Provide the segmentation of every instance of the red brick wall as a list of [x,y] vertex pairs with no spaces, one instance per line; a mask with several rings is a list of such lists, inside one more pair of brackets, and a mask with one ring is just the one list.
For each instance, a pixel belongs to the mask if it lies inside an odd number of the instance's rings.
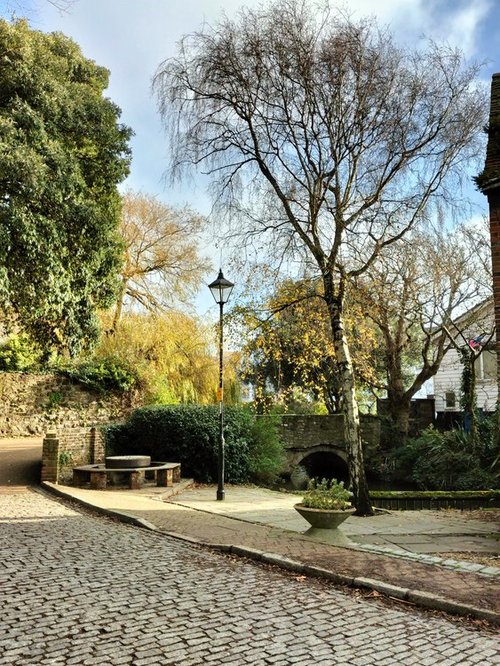
[[105,455],[104,441],[99,430],[95,428],[85,429],[73,428],[71,429],[63,429],[46,434],[43,443],[41,480],[59,483],[68,483],[72,478],[72,471],[75,466],[84,464],[103,463]]
[[[490,117],[490,122],[495,119],[497,123],[500,115],[500,73],[493,74],[491,88]],[[500,170],[500,155],[498,149],[498,145],[491,141],[489,141],[487,146],[486,161],[485,165],[488,170],[495,171]]]
[[[487,150],[485,170],[493,174],[493,181],[484,191],[488,199],[489,207],[493,281],[493,290],[495,310],[497,365],[497,380],[500,394],[500,183],[495,176],[500,172],[500,153],[497,140],[494,141],[490,133]],[[490,122],[500,117],[500,73],[493,75],[491,87]]]
[[[493,288],[495,311],[495,321],[497,333],[496,347],[497,351],[497,357],[500,358],[500,323],[500,188],[488,192],[488,196],[490,220],[490,229],[492,260]],[[497,366],[499,385],[500,387],[500,362]]]

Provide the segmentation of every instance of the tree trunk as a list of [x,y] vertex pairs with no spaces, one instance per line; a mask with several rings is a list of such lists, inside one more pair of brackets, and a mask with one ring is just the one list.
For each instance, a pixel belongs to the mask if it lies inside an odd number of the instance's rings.
[[392,449],[399,446],[404,446],[408,437],[411,405],[410,404],[411,399],[405,390],[405,383],[403,373],[403,364],[402,351],[404,347],[402,343],[402,329],[404,321],[401,317],[397,333],[393,335],[390,327],[387,323],[383,329],[385,345],[385,358],[387,373],[387,399],[390,422],[388,448]]
[[117,295],[116,305],[115,308],[112,325],[112,332],[114,333],[118,325],[121,315],[123,303],[125,296],[127,287],[128,279],[123,276],[121,283],[119,291]]
[[352,362],[343,324],[342,313],[342,298],[334,296],[333,285],[325,278],[325,300],[327,304],[331,322],[336,356],[343,396],[342,400],[344,419],[344,438],[346,447],[350,489],[353,493],[353,502],[356,509],[356,515],[374,515],[365,474],[358,405],[355,394],[355,382]]
[[[496,424],[494,436],[494,442],[497,449],[500,449],[500,401],[497,401],[496,405],[496,409],[495,422]],[[500,394],[500,387],[499,389],[499,396]]]
[[404,394],[398,393],[393,393],[388,397],[390,420],[390,438],[391,444],[390,448],[404,446],[408,440],[411,409],[411,401]]

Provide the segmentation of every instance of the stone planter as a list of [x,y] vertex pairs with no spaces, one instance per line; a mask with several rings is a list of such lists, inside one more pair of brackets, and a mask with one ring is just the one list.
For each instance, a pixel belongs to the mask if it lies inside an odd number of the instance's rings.
[[355,508],[343,510],[318,509],[306,507],[301,503],[294,505],[294,509],[315,529],[335,529],[355,512]]

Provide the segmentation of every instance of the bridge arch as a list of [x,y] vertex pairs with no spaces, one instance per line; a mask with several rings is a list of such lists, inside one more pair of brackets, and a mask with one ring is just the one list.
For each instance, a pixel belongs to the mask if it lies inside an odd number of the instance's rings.
[[291,472],[290,476],[293,486],[300,489],[305,487],[309,478],[325,478],[329,479],[334,478],[347,484],[348,478],[347,456],[345,451],[327,444],[321,445],[322,444],[297,451],[288,451],[289,467]]
[[[283,471],[283,479],[291,478],[293,487],[302,489],[307,483],[307,479],[314,476],[322,478],[336,478],[340,480],[347,480],[346,449],[344,439],[344,429],[343,414],[325,415],[286,415],[281,416],[280,435],[284,443],[286,458]],[[380,426],[377,416],[361,416],[361,429],[363,440],[373,448],[377,448],[380,437]]]

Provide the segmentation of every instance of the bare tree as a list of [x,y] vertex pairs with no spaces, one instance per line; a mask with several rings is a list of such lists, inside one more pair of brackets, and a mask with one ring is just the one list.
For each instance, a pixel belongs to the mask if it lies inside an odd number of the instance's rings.
[[444,356],[455,343],[449,332],[460,314],[462,324],[476,322],[473,307],[491,295],[491,271],[486,270],[489,253],[483,236],[473,236],[465,225],[448,232],[442,229],[413,229],[399,243],[388,247],[356,282],[351,296],[365,308],[365,315],[374,322],[381,334],[381,352],[386,375],[385,385],[393,442],[402,445],[408,436],[411,400],[424,384],[436,374]]
[[344,298],[347,282],[370,267],[383,248],[397,241],[425,215],[433,198],[450,193],[446,187],[478,151],[476,137],[484,122],[485,95],[475,83],[477,66],[465,67],[460,54],[431,44],[427,50],[412,52],[396,47],[389,34],[370,21],[354,21],[340,13],[331,12],[327,4],[312,4],[304,0],[280,0],[258,10],[242,9],[236,20],[223,19],[219,24],[184,38],[177,57],[161,63],[154,81],[161,114],[170,133],[173,171],[182,175],[184,167],[202,165],[213,178],[218,205],[232,214],[249,239],[265,233],[275,256],[296,252],[314,266],[323,283],[344,395],[345,431],[351,487],[358,515],[372,513],[365,476],[352,362],[344,327]]
[[[76,0],[46,0],[44,1],[56,8],[60,12],[68,12],[74,4]],[[7,11],[15,12],[17,8],[17,10],[23,12],[23,13],[27,11],[29,3],[24,0],[7,0],[7,5],[6,7]]]
[[160,202],[154,196],[128,191],[123,198],[122,220],[120,229],[124,243],[124,255],[120,281],[121,287],[117,299],[113,321],[113,331],[118,324],[124,303],[133,309],[140,309],[155,313],[159,313],[180,302],[185,302],[197,289],[202,276],[209,266],[209,261],[199,255],[198,247],[202,218],[188,209],[175,210]]

